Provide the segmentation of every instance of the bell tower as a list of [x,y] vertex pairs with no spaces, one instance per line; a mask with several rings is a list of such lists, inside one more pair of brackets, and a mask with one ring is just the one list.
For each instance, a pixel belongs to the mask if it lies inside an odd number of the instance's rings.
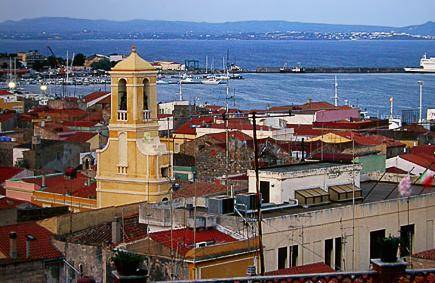
[[140,57],[137,53],[136,48],[132,47],[131,54],[112,68],[110,72],[111,78],[111,116],[109,124],[109,137],[107,145],[102,149],[97,151],[97,199],[98,207],[114,206],[144,201],[157,202],[169,198],[170,181],[172,177],[172,153],[167,149],[166,145],[160,142],[158,131],[157,108],[157,95],[156,88],[157,72],[151,64]]

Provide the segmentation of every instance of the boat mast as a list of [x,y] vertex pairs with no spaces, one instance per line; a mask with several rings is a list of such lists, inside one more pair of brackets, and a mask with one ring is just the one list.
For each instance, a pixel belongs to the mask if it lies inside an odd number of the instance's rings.
[[207,75],[208,71],[208,56],[206,56],[205,59],[205,72]]
[[337,108],[338,104],[338,84],[337,77],[335,74],[335,81],[334,85],[335,89],[334,100],[334,106],[336,106]]

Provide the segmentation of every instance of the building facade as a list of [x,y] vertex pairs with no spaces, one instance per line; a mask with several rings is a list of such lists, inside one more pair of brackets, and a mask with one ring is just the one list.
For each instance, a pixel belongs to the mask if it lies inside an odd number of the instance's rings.
[[157,73],[150,63],[142,59],[133,47],[131,54],[124,60],[118,63],[110,72],[112,81],[111,98],[111,118],[109,124],[109,137],[107,145],[101,150],[97,150],[97,201],[99,207],[114,206],[143,201],[158,202],[169,198],[170,181],[172,177],[172,154],[167,148],[165,144],[161,143],[158,134],[156,78]]

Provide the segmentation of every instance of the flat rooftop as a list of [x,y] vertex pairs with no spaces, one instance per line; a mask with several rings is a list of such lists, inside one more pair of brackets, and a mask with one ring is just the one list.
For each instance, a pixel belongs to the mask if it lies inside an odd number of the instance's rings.
[[290,172],[292,172],[310,170],[326,168],[334,167],[338,166],[351,165],[351,164],[336,163],[322,162],[306,162],[308,163],[298,164],[293,164],[289,165],[281,166],[266,168],[260,168],[259,171],[262,172],[285,173]]
[[[361,182],[361,188],[363,196],[363,199],[356,200],[356,204],[377,202],[380,201],[395,199],[400,198],[399,191],[398,193],[397,183],[381,182],[378,183],[374,181],[368,181],[366,182]],[[305,208],[300,206],[291,208],[287,208],[278,210],[262,212],[263,218],[270,218],[292,214],[295,214],[326,209],[340,207],[352,204],[352,199],[348,201],[338,202],[331,202],[327,204],[313,206]],[[411,185],[412,191],[411,196],[415,196],[432,193],[435,193],[435,187],[424,187],[420,185]]]

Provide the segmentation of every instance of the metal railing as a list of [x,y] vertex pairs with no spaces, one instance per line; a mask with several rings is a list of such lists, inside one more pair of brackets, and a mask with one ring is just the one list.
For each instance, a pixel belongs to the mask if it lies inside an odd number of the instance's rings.
[[[285,275],[257,276],[231,278],[213,279],[195,280],[194,282],[211,282],[232,283],[240,283],[257,282],[261,283],[290,282],[306,283],[329,282],[339,283],[344,282],[352,283],[355,282],[361,283],[376,282],[376,278],[377,274],[375,271],[362,271],[358,272],[337,272],[331,273],[309,274]],[[181,280],[179,281],[173,281],[176,282],[193,282],[188,280]]]
[[151,121],[151,110],[143,110],[143,117],[144,121]]
[[117,113],[117,120],[120,121],[127,121],[127,110],[118,110]]

